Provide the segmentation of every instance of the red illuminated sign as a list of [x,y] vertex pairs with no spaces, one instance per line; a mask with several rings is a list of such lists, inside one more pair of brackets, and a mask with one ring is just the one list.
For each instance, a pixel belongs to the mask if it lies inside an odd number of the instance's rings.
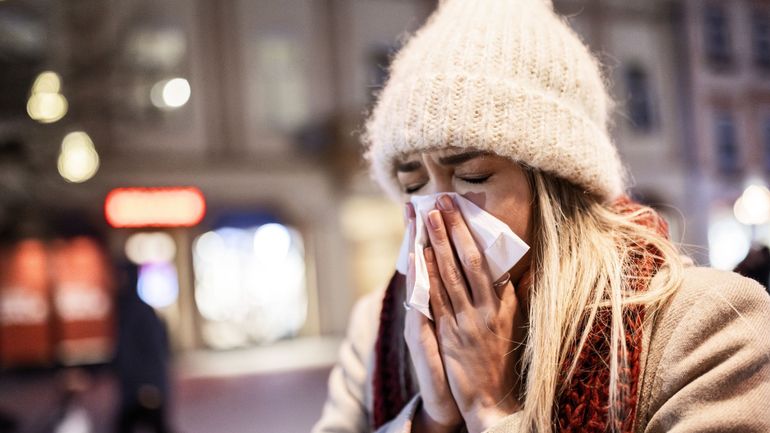
[[118,188],[111,191],[107,196],[105,202],[105,216],[110,225],[117,228],[159,227],[189,227],[197,225],[204,217],[206,208],[205,199],[201,191],[194,187],[161,187],[157,188]]

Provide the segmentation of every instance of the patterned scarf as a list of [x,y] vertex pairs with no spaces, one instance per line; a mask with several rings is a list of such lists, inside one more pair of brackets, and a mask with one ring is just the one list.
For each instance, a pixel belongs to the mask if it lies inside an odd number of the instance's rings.
[[[554,415],[554,431],[566,433],[602,433],[611,431],[609,423],[609,393],[610,373],[608,368],[596,368],[609,365],[610,341],[610,313],[606,310],[599,310],[588,338],[579,354],[574,374],[566,389],[558,398],[558,403]],[[395,273],[385,293],[375,349],[375,365],[373,383],[374,402],[373,419],[375,429],[394,418],[417,391],[411,382],[409,367],[410,361],[403,336],[404,311],[403,307],[405,279],[403,275]],[[627,358],[619,373],[619,387],[622,397],[615,407],[617,417],[615,432],[632,433],[637,401],[642,345],[642,324],[645,309],[641,306],[631,306],[624,309],[623,318],[626,334]],[[651,246],[645,246],[652,254],[644,255],[637,253],[631,258],[630,273],[644,278],[631,278],[626,281],[627,288],[640,293],[647,289],[647,282],[663,264]],[[654,230],[664,237],[668,237],[668,225],[656,212],[645,212],[634,221]],[[642,207],[625,196],[613,203],[612,209],[621,214],[631,214]],[[568,359],[572,360],[576,351],[577,341]],[[570,365],[564,365],[563,372],[567,371]]]

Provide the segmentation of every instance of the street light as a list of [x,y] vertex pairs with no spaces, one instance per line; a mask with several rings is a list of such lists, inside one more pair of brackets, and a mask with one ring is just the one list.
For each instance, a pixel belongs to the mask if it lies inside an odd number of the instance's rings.
[[41,123],[52,123],[57,121],[66,115],[68,108],[68,104],[66,99],[61,93],[61,77],[56,73],[52,71],[44,71],[38,75],[33,84],[27,104],[27,111],[29,116],[33,119]]
[[735,203],[733,209],[736,218],[740,223],[751,226],[752,236],[752,242],[755,238],[756,226],[768,223],[770,220],[770,190],[763,186],[757,185],[749,185]]
[[767,223],[770,219],[770,192],[766,187],[757,185],[750,185],[736,201],[734,207],[734,213],[738,221],[747,225],[759,225]]
[[157,83],[153,86],[150,93],[150,97],[152,104],[161,109],[167,110],[171,110],[182,107],[189,101],[191,94],[191,88],[188,80],[181,78],[172,78],[174,79],[164,80]]
[[82,131],[70,132],[65,136],[62,142],[61,149],[58,159],[58,169],[61,176],[70,183],[81,183],[87,181],[95,175],[99,167],[99,156],[89,135]]

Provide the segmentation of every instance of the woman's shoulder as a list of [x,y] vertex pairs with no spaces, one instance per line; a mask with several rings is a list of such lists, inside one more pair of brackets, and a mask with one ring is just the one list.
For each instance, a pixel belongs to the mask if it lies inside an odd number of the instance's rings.
[[[731,272],[704,267],[687,266],[683,270],[681,286],[667,301],[655,311],[647,324],[643,352],[642,381],[639,412],[645,431],[667,431],[683,425],[695,425],[710,429],[715,426],[712,415],[724,416],[729,413],[752,426],[756,416],[770,409],[770,340],[765,336],[770,327],[770,297],[763,286],[752,280]],[[764,425],[739,431],[761,431],[770,425]],[[684,431],[702,431],[697,429]]]
[[683,276],[682,285],[672,299],[672,303],[689,304],[699,299],[713,300],[717,302],[728,300],[747,304],[767,305],[770,301],[770,297],[764,287],[756,281],[742,276],[734,272],[707,267],[686,266],[683,270]]
[[[687,266],[683,269],[681,284],[668,301],[661,307],[656,322],[665,322],[667,328],[688,317],[696,318],[700,321],[706,320],[714,326],[738,321],[747,315],[755,316],[756,324],[764,323],[770,326],[770,296],[764,287],[754,280],[742,276],[733,272],[706,267]],[[701,327],[702,332],[708,333],[710,328]]]
[[708,336],[725,327],[732,326],[737,331],[744,331],[745,335],[760,337],[755,332],[766,332],[770,327],[770,296],[764,287],[755,281],[732,272],[706,267],[687,266],[683,269],[681,285],[664,304],[659,307],[653,316],[651,349],[662,344],[668,345],[668,341],[679,331],[687,330],[690,337],[698,335]]

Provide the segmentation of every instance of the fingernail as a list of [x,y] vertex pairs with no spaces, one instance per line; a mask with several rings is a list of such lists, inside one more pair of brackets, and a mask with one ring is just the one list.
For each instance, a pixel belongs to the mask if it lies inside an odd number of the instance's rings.
[[431,246],[424,249],[424,255],[427,261],[432,262],[434,259],[434,254]]
[[447,195],[443,195],[441,196],[440,196],[438,201],[438,205],[440,209],[446,211],[450,211],[454,209],[454,204],[452,198]]
[[434,230],[439,228],[441,224],[441,220],[442,218],[440,212],[433,210],[428,213],[428,218],[429,224]]

